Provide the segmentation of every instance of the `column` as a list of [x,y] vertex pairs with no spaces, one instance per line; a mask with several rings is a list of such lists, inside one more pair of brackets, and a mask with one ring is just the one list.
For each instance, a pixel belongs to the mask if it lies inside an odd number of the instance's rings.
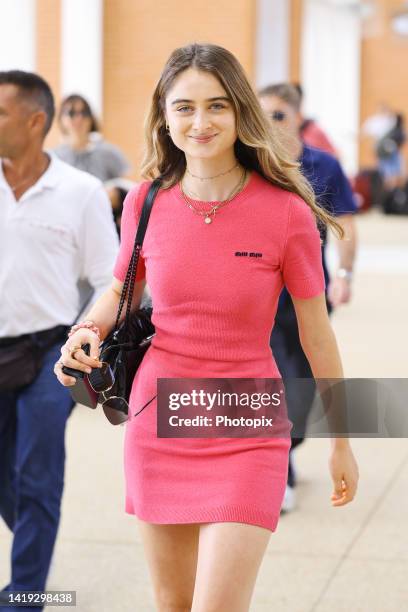
[[79,93],[87,99],[97,115],[101,115],[103,109],[102,96],[102,74],[103,68],[102,64],[103,24],[103,0],[62,0],[61,21],[62,52],[61,71],[61,92],[63,96],[73,93]]
[[28,71],[35,71],[35,46],[36,42],[35,29],[35,0],[2,0],[1,5],[0,34],[0,70],[5,70],[18,69]]

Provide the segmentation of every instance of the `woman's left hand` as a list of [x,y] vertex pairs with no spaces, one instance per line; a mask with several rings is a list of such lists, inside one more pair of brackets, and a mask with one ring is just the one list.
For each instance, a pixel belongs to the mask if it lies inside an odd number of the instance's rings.
[[352,501],[356,493],[359,476],[358,466],[349,443],[341,440],[342,445],[334,445],[329,461],[329,467],[333,482],[334,490],[331,499],[333,506],[342,506]]

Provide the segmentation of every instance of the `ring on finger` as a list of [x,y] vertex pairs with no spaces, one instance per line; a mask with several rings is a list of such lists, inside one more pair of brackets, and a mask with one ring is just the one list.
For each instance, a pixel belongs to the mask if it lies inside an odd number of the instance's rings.
[[82,348],[81,347],[80,345],[76,345],[69,349],[70,353],[70,355],[71,359],[75,359],[75,355],[76,351],[77,351]]

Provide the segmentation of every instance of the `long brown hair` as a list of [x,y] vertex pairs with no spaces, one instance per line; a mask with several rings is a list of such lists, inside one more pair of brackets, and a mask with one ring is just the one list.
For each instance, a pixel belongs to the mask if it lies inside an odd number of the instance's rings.
[[238,137],[234,145],[236,158],[246,168],[255,171],[271,183],[298,195],[310,206],[318,221],[331,227],[337,236],[342,238],[344,233],[342,228],[333,217],[316,203],[315,196],[311,186],[299,169],[300,164],[291,160],[275,128],[262,109],[240,63],[228,50],[214,44],[191,44],[173,51],[166,64],[154,92],[150,109],[145,124],[145,136],[146,150],[142,165],[142,175],[149,180],[161,175],[163,182],[163,188],[168,188],[180,181],[186,170],[185,153],[176,147],[166,129],[165,104],[166,97],[176,77],[188,68],[192,68],[210,73],[216,77],[227,93],[235,112],[237,133]]

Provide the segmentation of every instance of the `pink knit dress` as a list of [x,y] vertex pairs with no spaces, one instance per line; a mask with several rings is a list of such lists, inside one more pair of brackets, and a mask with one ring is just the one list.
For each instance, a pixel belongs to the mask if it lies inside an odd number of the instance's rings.
[[[295,298],[309,298],[324,292],[324,279],[321,260],[320,237],[313,214],[307,204],[297,196],[271,184],[253,171],[247,186],[229,204],[220,210],[211,224],[207,225],[186,206],[178,185],[159,192],[153,207],[139,263],[138,278],[145,276],[152,296],[156,335],[135,377],[130,400],[130,412],[132,416],[157,394],[157,378],[275,378],[280,376],[269,345],[279,295],[284,284]],[[157,409],[155,400],[136,417],[130,419],[126,426],[125,447],[126,511],[147,522],[161,524],[222,522],[230,521],[258,525],[272,531],[276,529],[287,478],[289,438],[157,438]],[[127,195],[123,212],[121,246],[114,273],[116,278],[123,282],[132,250],[139,214],[150,183],[144,182]],[[238,252],[255,252],[262,255],[255,258],[236,256]]]

